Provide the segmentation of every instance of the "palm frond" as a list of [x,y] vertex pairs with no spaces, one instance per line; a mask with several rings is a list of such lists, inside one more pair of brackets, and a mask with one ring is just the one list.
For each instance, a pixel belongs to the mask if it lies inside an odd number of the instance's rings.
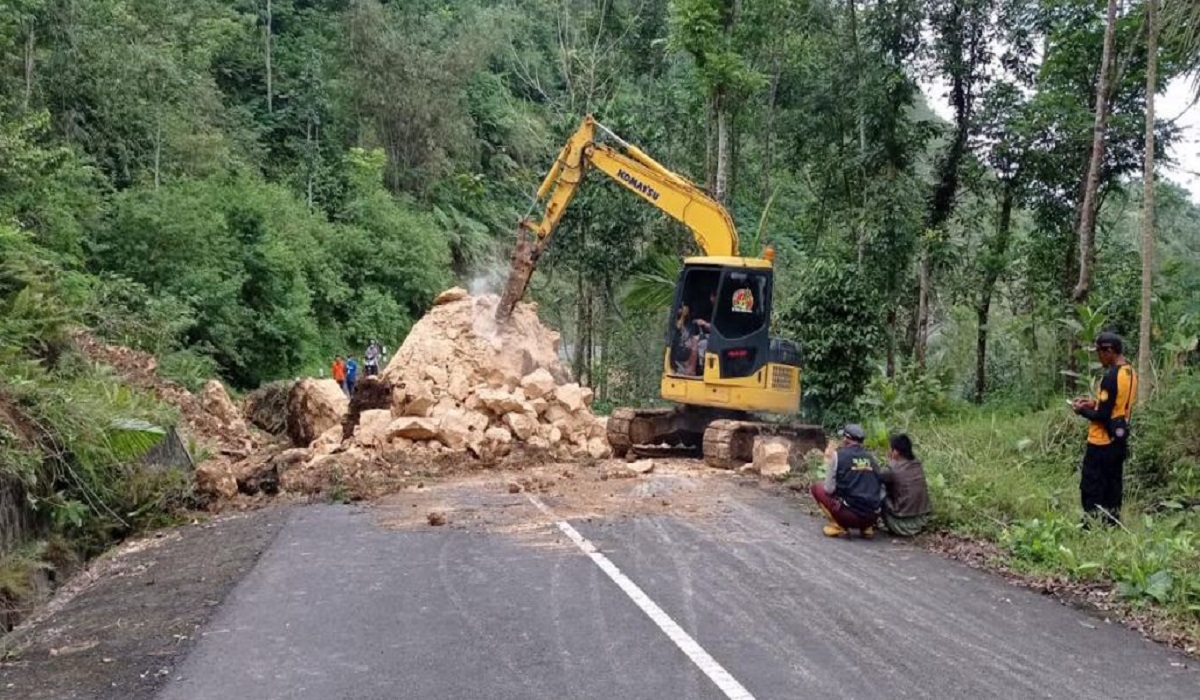
[[677,256],[662,254],[653,257],[647,270],[634,274],[625,289],[621,300],[624,307],[631,311],[651,312],[664,310],[670,306],[674,300],[675,286],[683,263]]

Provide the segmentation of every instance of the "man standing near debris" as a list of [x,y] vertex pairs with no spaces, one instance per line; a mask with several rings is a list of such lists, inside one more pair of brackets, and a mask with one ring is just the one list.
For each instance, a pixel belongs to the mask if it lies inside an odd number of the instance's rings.
[[846,535],[849,529],[858,529],[864,538],[874,537],[874,526],[879,516],[883,493],[877,460],[864,448],[865,430],[858,424],[847,424],[841,432],[846,444],[840,449],[831,441],[825,452],[827,475],[824,483],[813,484],[810,492],[831,521],[822,530],[827,537],[838,537]]
[[338,355],[333,362],[331,368],[331,375],[334,381],[336,381],[344,393],[347,392],[346,384],[345,365],[342,356]]
[[1085,453],[1082,464],[1080,490],[1086,525],[1090,515],[1101,515],[1105,524],[1114,525],[1119,523],[1123,497],[1123,466],[1126,458],[1131,407],[1137,392],[1138,378],[1123,354],[1123,341],[1116,333],[1102,332],[1095,338],[1095,350],[1105,371],[1095,398],[1078,397],[1071,402],[1074,412],[1089,421]]
[[886,497],[882,506],[883,521],[887,530],[894,535],[908,537],[918,535],[928,523],[931,506],[926,479],[922,463],[915,458],[911,439],[906,434],[897,434],[890,438],[889,464],[881,470],[880,475],[886,489]]
[[345,390],[348,396],[352,397],[354,392],[358,370],[358,362],[352,357],[347,359],[345,366]]
[[382,352],[380,346],[376,340],[372,339],[365,352],[364,358],[365,368],[364,372],[365,376],[374,376],[378,375],[380,362],[382,357]]

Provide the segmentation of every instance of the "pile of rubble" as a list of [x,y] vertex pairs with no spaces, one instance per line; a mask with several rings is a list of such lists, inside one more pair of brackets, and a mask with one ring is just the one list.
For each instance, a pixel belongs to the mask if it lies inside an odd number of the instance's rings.
[[503,326],[493,319],[498,299],[493,294],[473,297],[459,287],[439,294],[431,311],[416,324],[379,379],[367,378],[360,382],[353,402],[348,402],[332,380],[304,379],[293,386],[287,404],[289,438],[296,448],[279,455],[276,461],[288,464],[281,475],[288,490],[312,490],[314,473],[374,459],[380,467],[400,455],[407,461],[451,455],[492,464],[515,452],[526,454],[541,453],[558,460],[611,457],[604,420],[591,414],[592,391],[571,381],[559,359],[559,335],[539,323],[535,304],[520,304]]
[[241,411],[218,380],[209,380],[197,395],[180,384],[157,374],[157,360],[151,354],[122,346],[109,344],[83,330],[73,334],[74,345],[88,361],[110,367],[123,383],[148,391],[161,401],[177,408],[180,413],[180,420],[176,428],[184,444],[196,444],[213,455],[197,467],[195,476],[199,492],[215,498],[231,498],[239,492],[273,491],[277,486],[270,476],[265,477],[258,456],[270,438],[248,428]]

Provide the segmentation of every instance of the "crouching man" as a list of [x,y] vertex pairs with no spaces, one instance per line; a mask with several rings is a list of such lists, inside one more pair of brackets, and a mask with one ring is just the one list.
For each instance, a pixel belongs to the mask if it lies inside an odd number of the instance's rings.
[[838,537],[846,535],[849,530],[855,529],[860,531],[863,537],[869,538],[874,536],[874,527],[880,513],[883,490],[877,462],[864,446],[865,430],[857,424],[847,424],[841,434],[846,444],[839,449],[832,443],[826,450],[827,475],[825,481],[812,486],[811,493],[831,521],[822,530],[827,537]]
[[897,434],[890,438],[889,464],[881,470],[880,475],[886,487],[886,497],[883,504],[883,519],[886,529],[894,535],[908,537],[917,535],[927,526],[932,508],[923,466],[915,456],[911,439],[906,434]]

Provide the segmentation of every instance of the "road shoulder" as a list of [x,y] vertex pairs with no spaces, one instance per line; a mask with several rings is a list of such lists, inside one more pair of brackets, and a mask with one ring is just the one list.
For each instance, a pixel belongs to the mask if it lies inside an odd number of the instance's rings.
[[29,622],[4,641],[6,651],[0,664],[0,697],[43,698],[82,698],[134,700],[153,697],[193,646],[198,631],[269,546],[289,515],[289,507],[279,507],[222,516],[205,522],[176,528],[124,545],[74,579]]

